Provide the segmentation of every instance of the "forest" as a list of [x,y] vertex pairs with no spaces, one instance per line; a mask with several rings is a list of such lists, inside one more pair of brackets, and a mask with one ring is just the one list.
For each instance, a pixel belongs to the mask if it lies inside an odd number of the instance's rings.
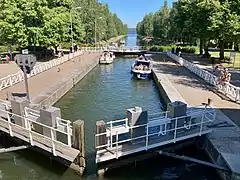
[[162,45],[176,44],[191,45],[198,45],[200,49],[200,54],[208,55],[208,47],[216,47],[220,49],[220,59],[224,59],[224,48],[234,49],[239,51],[240,39],[240,0],[179,0],[173,3],[171,8],[168,7],[168,2],[164,1],[164,6],[160,8],[157,12],[146,14],[141,22],[137,23],[137,32],[140,37],[143,38],[148,36],[152,38],[151,44]]
[[[127,33],[127,27],[114,13],[110,12],[108,5],[99,3],[95,0],[16,0],[0,0],[0,45],[9,46],[16,46],[20,47],[29,46],[39,46],[43,47],[56,46],[67,44],[70,46],[73,33],[73,40],[78,44],[84,43],[93,44],[96,36],[97,41],[103,40],[107,40],[113,37]],[[71,35],[71,18],[72,20],[72,28],[73,32]]]

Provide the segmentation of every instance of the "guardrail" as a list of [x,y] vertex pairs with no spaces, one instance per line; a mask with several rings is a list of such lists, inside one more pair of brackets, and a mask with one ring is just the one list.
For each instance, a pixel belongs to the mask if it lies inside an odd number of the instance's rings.
[[167,55],[171,58],[176,61],[181,65],[182,65],[189,70],[201,78],[206,82],[216,87],[217,87],[218,91],[224,94],[224,95],[237,102],[240,101],[240,87],[235,86],[229,83],[219,84],[217,83],[218,77],[207,71],[202,69],[198,66],[182,58],[175,55],[170,52],[167,52]]
[[[13,137],[24,137],[24,139],[21,139],[27,141],[33,146],[37,143],[44,144],[42,145],[47,144],[51,146],[53,155],[57,157],[57,155],[56,151],[58,146],[67,147],[65,148],[73,146],[72,145],[72,129],[71,122],[69,121],[58,118],[56,119],[57,121],[58,126],[66,126],[67,131],[62,130],[62,128],[54,127],[49,126],[35,120],[37,119],[32,116],[34,116],[40,119],[40,112],[29,108],[25,108],[24,113],[25,111],[25,115],[23,116],[18,115],[11,112],[7,110],[5,110],[1,108],[0,111],[0,128]],[[45,135],[44,135],[37,130],[35,130],[40,128],[44,128],[50,132],[50,137]],[[15,118],[19,118],[23,119],[24,123],[24,125],[23,126],[15,124],[14,121]],[[58,139],[59,135],[60,137],[65,136],[66,136],[67,140],[67,142],[65,142],[59,138]],[[37,127],[36,129],[34,128]]]
[[[45,71],[61,64],[77,56],[82,55],[82,51],[76,51],[78,52],[68,54],[56,59],[54,59],[50,61],[44,63],[38,64],[40,65],[35,66],[31,72],[31,74],[28,74],[28,78],[29,78]],[[7,88],[24,80],[24,75],[22,71],[20,71],[16,73],[0,79],[0,91],[3,89]]]
[[[213,122],[216,118],[216,112],[215,108],[208,106],[199,106],[188,110],[186,115],[184,116],[172,118],[168,118],[168,112],[161,113],[159,117],[160,118],[154,117],[159,114],[150,115],[149,117],[151,117],[146,124],[142,124],[133,126],[128,125],[128,119],[117,120],[113,121],[107,122],[106,132],[102,133],[95,134],[95,147],[98,151],[107,148],[115,157],[117,159],[122,155],[125,150],[128,151],[135,152],[134,148],[140,148],[146,150],[153,148],[159,143],[156,139],[159,138],[161,143],[174,143],[181,139],[187,139],[192,135],[197,133],[200,137],[206,130],[205,125]],[[107,138],[107,141],[100,141],[102,142],[107,142],[103,144],[97,141],[102,138]],[[132,135],[133,131],[137,131],[136,135]],[[124,150],[124,145],[128,146]]]

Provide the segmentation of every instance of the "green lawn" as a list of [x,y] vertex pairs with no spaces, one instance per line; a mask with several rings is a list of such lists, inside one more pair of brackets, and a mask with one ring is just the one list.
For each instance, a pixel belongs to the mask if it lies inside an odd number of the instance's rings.
[[[234,60],[230,60],[232,61],[230,63],[226,62],[222,62],[221,64],[225,67],[232,68],[240,69],[240,53],[238,52],[236,52],[236,57],[235,62],[234,64]],[[212,57],[219,58],[219,52],[210,52],[211,56]],[[230,52],[225,52],[224,55],[226,57],[230,57]]]

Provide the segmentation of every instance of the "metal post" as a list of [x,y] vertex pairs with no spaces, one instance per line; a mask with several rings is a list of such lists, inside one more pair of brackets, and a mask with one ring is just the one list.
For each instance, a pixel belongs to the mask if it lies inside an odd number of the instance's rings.
[[116,159],[118,159],[118,131],[116,131]]
[[26,92],[27,98],[29,102],[30,102],[30,100],[29,89],[28,84],[27,71],[25,65],[23,65],[24,75],[24,79]]
[[73,47],[74,49],[73,44],[73,25],[72,22],[73,24],[72,19],[71,9],[70,11],[70,17],[71,27],[71,31],[72,45],[72,53],[73,51]]
[[112,148],[113,137],[111,136],[113,136],[112,133],[112,120],[110,123],[110,147]]
[[175,125],[174,138],[174,143],[176,143],[176,139],[177,129],[177,117],[175,120]]
[[148,131],[149,128],[147,123],[146,136],[146,148],[145,148],[147,152],[148,148],[148,141],[149,129]]
[[96,41],[97,43],[96,36],[96,18],[95,16],[94,28],[95,30],[94,31],[95,35],[94,33],[95,41],[95,48],[96,46]]
[[70,148],[72,144],[71,141],[70,127],[70,123],[72,122],[68,121],[67,124],[67,135],[68,141],[68,145]]

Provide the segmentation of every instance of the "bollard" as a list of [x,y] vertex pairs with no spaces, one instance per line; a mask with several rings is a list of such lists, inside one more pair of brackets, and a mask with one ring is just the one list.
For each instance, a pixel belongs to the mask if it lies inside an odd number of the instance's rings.
[[[58,108],[54,107],[50,107],[46,109],[40,109],[40,117],[39,119],[40,123],[44,124],[45,125],[50,127],[54,127],[55,129],[56,125],[56,119],[57,117],[61,118],[61,110]],[[50,128],[42,126],[42,131],[43,135],[47,136],[48,137],[52,137],[51,130]],[[52,138],[56,139],[56,131],[54,131],[53,134],[54,137]]]
[[80,151],[78,155],[75,159],[74,161],[71,165],[72,168],[76,170],[78,174],[82,176],[84,171],[86,167],[85,154],[85,150],[84,133],[84,121],[80,120],[76,120],[78,121],[73,122],[73,148],[78,149]]
[[[104,121],[97,121],[96,124],[96,134],[106,133],[106,125]],[[107,141],[106,134],[98,136],[96,138],[96,147],[99,146],[106,145],[107,143]],[[104,149],[102,148],[97,148],[100,149]]]
[[[24,119],[25,109],[23,108],[28,107],[29,107],[29,101],[27,99],[23,98],[17,98],[14,100],[9,101],[11,102],[12,112],[13,114],[17,114],[12,116],[12,117],[14,120],[15,124],[20,125],[18,126],[26,127],[25,121]],[[17,115],[19,116],[16,116]],[[19,117],[20,116],[22,117]]]

